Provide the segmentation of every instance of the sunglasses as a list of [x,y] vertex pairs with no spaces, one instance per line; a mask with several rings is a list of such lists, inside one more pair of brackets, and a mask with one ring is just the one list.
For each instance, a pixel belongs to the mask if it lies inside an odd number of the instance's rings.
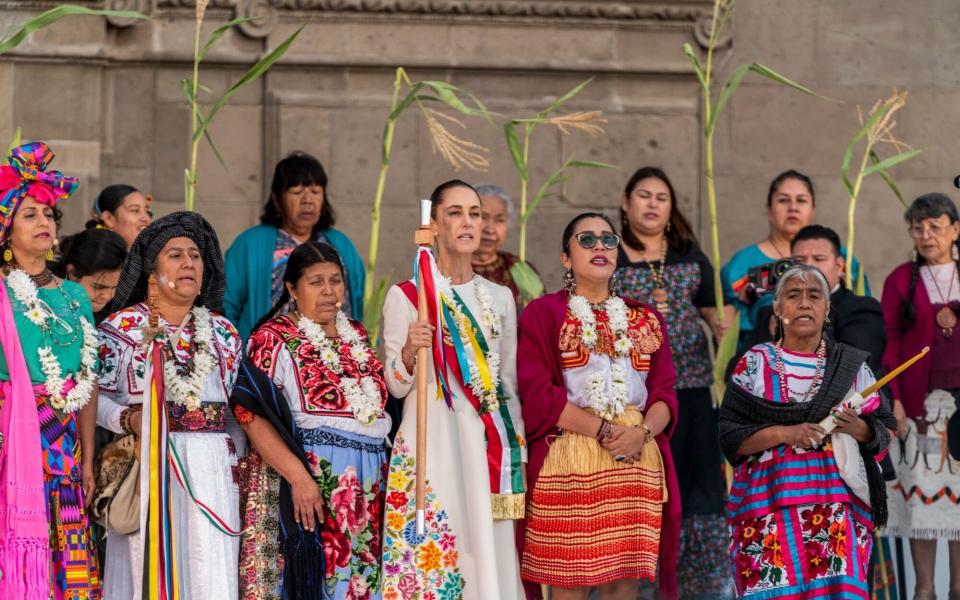
[[599,241],[604,249],[611,250],[617,248],[620,242],[620,237],[613,233],[607,233],[597,234],[593,232],[582,232],[574,236],[580,246],[585,249],[593,249]]

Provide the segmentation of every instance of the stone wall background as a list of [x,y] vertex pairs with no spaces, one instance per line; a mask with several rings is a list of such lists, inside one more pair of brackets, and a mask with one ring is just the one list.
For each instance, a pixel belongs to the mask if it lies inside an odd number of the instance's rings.
[[[712,2],[708,0],[649,1],[554,0],[212,0],[205,25],[208,31],[239,14],[262,14],[265,25],[227,34],[203,65],[202,83],[218,93],[302,23],[307,26],[289,54],[260,82],[244,88],[217,117],[211,131],[230,169],[225,171],[206,147],[201,150],[198,207],[214,224],[226,249],[236,234],[257,221],[275,161],[295,148],[318,155],[331,177],[329,195],[339,214],[338,222],[366,258],[370,211],[379,165],[379,140],[390,100],[395,66],[407,66],[412,79],[445,79],[478,95],[493,110],[511,116],[531,114],[589,75],[597,78],[568,108],[572,110],[603,110],[608,121],[602,138],[538,130],[531,156],[533,189],[569,155],[619,164],[618,172],[582,170],[575,173],[559,198],[550,198],[531,220],[528,253],[553,288],[559,284],[559,234],[568,219],[584,209],[602,209],[615,217],[623,185],[635,168],[647,164],[661,165],[673,179],[683,207],[708,245],[708,218],[701,172],[700,93],[680,47],[685,42],[701,47]],[[955,194],[950,181],[960,170],[952,151],[960,125],[959,8],[954,0],[802,0],[738,0],[730,44],[721,55],[721,70],[756,59],[806,84],[833,100],[810,98],[749,75],[726,112],[715,140],[723,257],[766,236],[765,194],[773,175],[789,167],[812,174],[817,184],[817,221],[846,233],[846,198],[838,175],[842,151],[857,126],[856,105],[869,106],[896,86],[911,90],[907,107],[899,114],[899,137],[926,152],[893,172],[907,200],[930,190]],[[182,205],[183,171],[188,160],[189,112],[178,83],[191,72],[194,0],[109,0],[108,5],[152,11],[153,20],[122,28],[99,18],[73,17],[37,34],[0,60],[0,140],[8,140],[19,126],[24,139],[47,139],[57,153],[56,168],[82,177],[82,189],[67,209],[65,233],[81,228],[97,190],[110,183],[127,182],[155,195],[157,212],[166,213]],[[398,126],[386,192],[378,276],[407,277],[417,201],[454,172],[434,153],[419,116],[411,110]],[[877,295],[889,270],[907,258],[910,247],[899,203],[878,178],[866,183],[858,211],[856,254],[864,261]],[[492,148],[492,166],[487,173],[456,173],[471,182],[497,182],[518,196],[520,184],[507,155],[501,128],[471,121],[466,137]],[[0,32],[55,2],[0,0]],[[507,247],[516,248],[516,230]]]

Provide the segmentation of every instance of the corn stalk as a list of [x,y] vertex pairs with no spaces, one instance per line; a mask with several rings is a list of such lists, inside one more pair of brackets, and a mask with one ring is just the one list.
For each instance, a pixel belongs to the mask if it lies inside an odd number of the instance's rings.
[[412,106],[417,108],[424,120],[434,151],[456,170],[465,166],[473,170],[482,171],[489,168],[488,149],[452,133],[447,125],[454,125],[461,129],[466,129],[466,124],[458,118],[436,110],[433,106],[438,105],[447,107],[465,116],[478,117],[491,121],[490,113],[477,97],[447,82],[430,80],[413,82],[403,68],[399,67],[396,72],[389,114],[385,123],[381,143],[381,161],[371,215],[371,230],[364,293],[364,323],[373,344],[378,341],[382,306],[388,289],[389,278],[385,277],[375,282],[375,270],[378,256],[382,201],[391,160],[392,147],[396,125],[405,111]]
[[[884,181],[905,207],[906,205],[902,195],[888,171],[892,167],[914,157],[923,151],[918,149],[912,149],[894,136],[893,131],[896,123],[893,119],[894,114],[905,106],[908,93],[895,90],[887,100],[877,100],[865,118],[858,106],[858,120],[861,126],[846,146],[841,166],[841,177],[849,196],[847,250],[848,266],[845,270],[845,283],[848,289],[853,289],[852,268],[855,238],[855,218],[857,201],[864,179],[874,173],[879,174]],[[865,143],[856,175],[851,182],[850,170],[856,148],[861,139]],[[875,148],[882,144],[892,147],[896,153],[884,159],[880,158]],[[864,287],[862,281],[858,281],[858,293],[862,293]],[[859,271],[862,278],[863,269]]]
[[711,24],[711,30],[706,52],[705,62],[702,63],[690,44],[683,44],[683,52],[692,66],[699,82],[703,100],[705,151],[705,176],[712,237],[711,240],[716,306],[720,322],[724,321],[723,294],[720,273],[722,264],[719,248],[718,215],[714,173],[714,157],[713,140],[719,118],[746,75],[751,72],[770,80],[810,95],[816,95],[813,91],[798,83],[757,62],[743,64],[736,68],[722,86],[720,93],[714,101],[712,90],[717,47],[724,29],[728,25],[733,13],[734,0],[715,0]]
[[[617,168],[612,165],[598,161],[576,160],[572,154],[545,180],[532,199],[528,200],[530,140],[534,131],[541,125],[555,126],[564,136],[575,130],[596,138],[604,132],[600,124],[607,123],[600,111],[578,112],[554,115],[563,105],[582,91],[593,78],[584,81],[561,96],[533,117],[510,119],[504,127],[507,146],[521,181],[519,259],[511,268],[511,275],[521,295],[521,301],[524,305],[543,294],[544,284],[526,259],[526,227],[530,218],[545,197],[558,192],[570,177],[568,170],[576,168]],[[522,143],[517,128],[522,128]]]
[[32,33],[51,25],[65,17],[73,15],[100,16],[109,16],[122,18],[149,19],[146,15],[133,11],[125,11],[96,9],[68,4],[63,4],[33,17],[22,24],[10,34],[0,39],[0,55],[18,46]]
[[209,132],[209,126],[214,117],[239,90],[243,86],[260,78],[287,52],[304,27],[299,28],[281,44],[259,60],[218,99],[210,106],[205,115],[200,107],[199,91],[209,91],[200,84],[200,64],[217,41],[230,29],[241,24],[258,19],[254,17],[243,17],[232,20],[214,30],[210,35],[202,48],[200,44],[202,23],[209,0],[196,0],[196,11],[192,78],[181,80],[181,90],[191,109],[191,140],[189,158],[189,166],[184,173],[184,201],[186,210],[193,211],[195,207],[196,188],[198,183],[197,166],[200,140],[206,139],[219,162],[226,169],[225,163]]

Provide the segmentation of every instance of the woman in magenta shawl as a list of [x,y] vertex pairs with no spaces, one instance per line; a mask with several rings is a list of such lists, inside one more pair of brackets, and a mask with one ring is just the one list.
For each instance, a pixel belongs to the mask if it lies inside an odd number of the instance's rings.
[[606,597],[636,598],[638,579],[654,579],[659,568],[660,598],[677,597],[675,569],[679,538],[680,498],[668,441],[676,419],[675,371],[662,317],[646,305],[625,302],[608,291],[616,260],[619,239],[611,222],[599,213],[584,213],[568,224],[563,237],[561,259],[566,270],[566,289],[532,301],[521,315],[518,334],[518,382],[529,445],[527,517],[518,529],[517,540],[528,599],[541,599],[541,584],[551,585],[554,600],[587,598],[591,587],[600,587]]

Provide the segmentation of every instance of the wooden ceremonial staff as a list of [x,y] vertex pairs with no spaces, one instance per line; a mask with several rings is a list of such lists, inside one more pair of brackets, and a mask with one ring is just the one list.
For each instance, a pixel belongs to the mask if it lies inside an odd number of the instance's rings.
[[[417,350],[416,368],[417,418],[415,488],[416,531],[418,536],[425,535],[425,499],[427,406],[428,348],[422,347]],[[431,248],[434,234],[430,228],[430,200],[421,200],[421,223],[415,234],[415,243],[418,247]],[[429,319],[426,290],[422,279],[427,275],[419,271],[418,284],[418,321],[425,321]]]
[[[928,353],[930,348],[925,346],[920,352],[894,369],[889,373],[863,391],[858,393],[855,392],[850,395],[858,395],[864,400],[879,390],[893,379]],[[832,414],[818,424],[829,434],[835,428],[836,424]]]

